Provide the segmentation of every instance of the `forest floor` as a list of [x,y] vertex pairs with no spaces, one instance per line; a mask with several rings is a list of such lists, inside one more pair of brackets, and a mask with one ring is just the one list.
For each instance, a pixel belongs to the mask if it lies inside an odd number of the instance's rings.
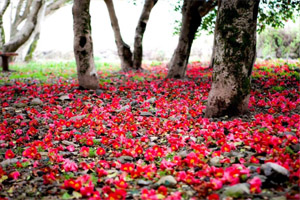
[[120,73],[108,70],[99,71],[100,83],[100,90],[94,91],[78,89],[74,68],[62,64],[49,66],[16,67],[17,72],[0,74],[0,103],[1,107],[0,126],[0,199],[140,199],[144,200],[167,199],[171,200],[188,199],[270,199],[274,200],[299,199],[300,173],[300,92],[299,61],[292,64],[269,61],[255,65],[253,73],[251,97],[249,103],[250,113],[238,117],[204,118],[205,107],[210,86],[212,71],[197,61],[188,65],[187,80],[165,80],[167,69],[165,65],[145,66],[148,70],[138,73]]

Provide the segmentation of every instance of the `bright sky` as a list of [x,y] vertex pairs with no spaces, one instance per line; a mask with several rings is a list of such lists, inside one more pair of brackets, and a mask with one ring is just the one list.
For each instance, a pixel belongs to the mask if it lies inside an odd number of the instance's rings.
[[[173,36],[173,26],[176,15],[180,15],[180,13],[175,13],[171,4],[166,0],[160,0],[154,7],[151,14],[144,37],[143,47],[145,52],[156,52],[156,54],[162,54],[170,58],[177,44],[178,36]],[[38,48],[39,51],[47,51],[57,49],[60,51],[65,52],[72,51],[73,45],[73,34],[71,5],[69,5],[48,18],[43,25],[43,30],[40,42]],[[107,50],[111,50],[116,51],[116,47],[113,32],[111,27],[108,13],[105,4],[103,0],[92,0],[90,9],[92,24],[92,35],[94,43],[94,47],[95,57],[100,52]],[[134,38],[135,28],[142,9],[143,4],[134,5],[127,0],[115,0],[114,2],[122,36],[125,42],[132,47]],[[195,47],[193,50],[198,51],[202,48],[210,54],[211,45],[200,45],[201,41],[195,41]],[[205,42],[212,43],[212,39],[210,36],[210,40]],[[48,40],[51,38],[56,38],[53,40]]]
[[[178,41],[178,36],[173,36],[173,27],[176,15],[181,18],[180,13],[176,13],[173,11],[173,7],[168,0],[160,0],[153,9],[148,23],[143,42],[144,53],[158,55],[163,55],[168,58],[171,57]],[[42,30],[37,49],[38,52],[58,51],[62,53],[73,52],[73,32],[72,5],[69,5],[62,8],[52,15],[46,18],[42,24]],[[92,25],[92,36],[94,44],[94,51],[95,57],[101,57],[106,52],[116,51],[116,47],[113,32],[111,27],[107,9],[103,0],[92,0],[91,3],[90,9]],[[114,0],[115,8],[124,41],[132,47],[133,46],[134,34],[136,25],[142,9],[142,3],[134,5],[128,0]],[[200,51],[205,54],[210,55],[211,52],[212,36],[207,37],[204,33],[200,39],[195,40],[191,54],[200,55]],[[4,19],[5,27],[9,27],[8,24],[9,15],[7,11]]]

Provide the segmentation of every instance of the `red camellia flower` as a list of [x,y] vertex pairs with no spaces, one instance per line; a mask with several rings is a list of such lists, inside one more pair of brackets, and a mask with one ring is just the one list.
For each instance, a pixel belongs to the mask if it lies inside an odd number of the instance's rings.
[[255,177],[249,181],[250,185],[250,189],[251,193],[259,193],[261,192],[261,188],[262,182],[260,178],[259,177]]
[[97,155],[105,155],[106,152],[105,152],[104,148],[101,148],[101,147],[97,149],[96,152]]
[[85,147],[82,147],[80,151],[80,155],[84,157],[88,157],[89,155],[89,147],[83,146]]
[[5,155],[5,159],[10,159],[15,157],[15,155],[11,149],[10,149],[6,151]]

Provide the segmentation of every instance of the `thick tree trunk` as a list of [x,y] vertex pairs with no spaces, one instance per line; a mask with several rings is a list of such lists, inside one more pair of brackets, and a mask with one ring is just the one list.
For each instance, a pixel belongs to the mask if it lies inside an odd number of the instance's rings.
[[201,23],[201,17],[199,11],[199,7],[205,2],[201,0],[190,1],[192,0],[184,0],[182,11],[182,26],[180,32],[179,41],[174,53],[169,64],[169,69],[168,73],[167,78],[173,78],[180,79],[185,77],[186,71],[187,66],[191,48],[196,32],[198,28]]
[[44,2],[44,0],[35,0],[32,5],[32,6],[31,10],[23,27],[9,42],[5,44],[3,49],[4,49],[5,52],[14,52],[29,39],[34,30],[36,25],[38,21],[38,14]]
[[158,0],[146,0],[140,17],[136,28],[134,43],[133,62],[133,68],[136,70],[142,69],[141,68],[143,54],[143,50],[142,43],[143,37],[149,18],[152,8],[154,7]]
[[214,61],[213,80],[212,86],[208,97],[208,101],[206,109],[206,117],[217,117],[226,115],[230,116],[242,114],[248,111],[248,104],[250,95],[251,81],[251,74],[256,55],[256,31],[257,19],[259,0],[248,1],[242,0],[235,0],[227,1],[223,0],[220,5],[216,23],[216,41]]
[[91,27],[90,23],[91,18],[89,12],[90,0],[74,0],[73,9],[72,7],[73,17],[74,44],[74,53],[76,61],[77,67],[77,71],[79,84],[82,88],[89,89],[95,89],[99,88],[99,82],[94,62],[93,49],[93,44],[91,34]]
[[2,50],[3,46],[5,43],[5,34],[3,24],[3,16],[10,3],[10,0],[6,0],[3,5],[3,6],[0,11],[0,51]]
[[115,40],[118,51],[118,54],[120,58],[121,62],[121,67],[124,72],[126,72],[132,70],[133,70],[132,51],[131,53],[130,46],[125,43],[122,38],[118,21],[115,11],[114,7],[113,2],[112,0],[104,0],[105,4],[106,4],[111,22],[111,25],[115,36]]

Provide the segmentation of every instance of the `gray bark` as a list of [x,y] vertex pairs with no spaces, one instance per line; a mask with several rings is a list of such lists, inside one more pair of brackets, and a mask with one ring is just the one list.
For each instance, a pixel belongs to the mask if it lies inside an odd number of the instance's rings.
[[3,46],[5,43],[5,34],[3,24],[3,16],[10,3],[10,0],[5,0],[5,1],[0,11],[0,51],[2,50]]
[[167,78],[172,78],[181,79],[185,77],[190,52],[195,35],[197,30],[201,23],[201,19],[216,6],[216,0],[211,0],[206,2],[202,0],[194,0],[196,1],[185,0],[183,4],[182,11],[182,26],[180,32],[178,44],[174,52],[169,65],[169,69],[168,73]]
[[[33,6],[33,0],[29,0],[23,1],[25,0],[20,0],[18,3],[16,11],[14,20],[12,24],[11,25],[10,38],[11,38],[15,37],[19,30],[18,29],[19,25],[26,19],[31,11],[30,10],[31,6]],[[25,2],[25,6],[24,4]]]
[[74,53],[76,61],[78,78],[79,84],[82,88],[89,89],[95,89],[99,88],[99,82],[97,74],[95,67],[93,52],[93,44],[91,34],[91,18],[89,12],[90,0],[74,0],[73,9],[72,7],[73,17],[74,44]]
[[235,0],[227,1],[223,0],[219,7],[216,24],[216,29],[215,40],[216,40],[214,61],[213,80],[209,95],[205,113],[206,117],[217,117],[226,115],[230,116],[237,115],[247,112],[251,86],[251,75],[253,66],[256,56],[256,29],[259,0],[248,1],[242,0]]
[[48,5],[47,5],[45,13],[45,16],[48,16],[52,14],[56,11],[64,6],[65,6],[66,3],[72,1],[70,0],[56,0],[58,1],[54,1]]
[[111,22],[111,24],[114,34],[115,38],[115,42],[118,50],[118,54],[120,58],[121,62],[121,67],[122,71],[126,72],[132,70],[133,68],[132,53],[130,49],[130,46],[125,43],[122,38],[118,21],[115,11],[114,7],[113,2],[112,0],[104,0],[105,4],[106,4]]
[[152,8],[154,7],[158,0],[146,0],[144,4],[144,6],[136,28],[134,43],[133,62],[133,68],[136,70],[142,69],[141,68],[143,54],[143,50],[142,43],[143,37],[149,18]]
[[201,17],[199,13],[198,8],[205,2],[199,0],[195,1],[185,0],[184,1],[182,9],[182,27],[181,27],[179,39],[178,44],[173,55],[169,64],[169,69],[168,73],[167,78],[175,78],[180,79],[185,77],[188,60],[190,53],[191,48],[196,32],[198,28],[201,23]]
[[25,61],[27,62],[31,60],[32,60],[33,56],[33,54],[37,46],[38,41],[40,36],[40,32],[37,32],[34,36],[33,41],[31,42],[28,50],[25,57]]
[[44,2],[44,0],[35,0],[32,5],[32,7],[29,14],[28,15],[25,23],[21,30],[7,43],[5,44],[3,49],[4,49],[5,52],[14,52],[26,42],[30,37],[33,32],[38,21],[38,14]]

